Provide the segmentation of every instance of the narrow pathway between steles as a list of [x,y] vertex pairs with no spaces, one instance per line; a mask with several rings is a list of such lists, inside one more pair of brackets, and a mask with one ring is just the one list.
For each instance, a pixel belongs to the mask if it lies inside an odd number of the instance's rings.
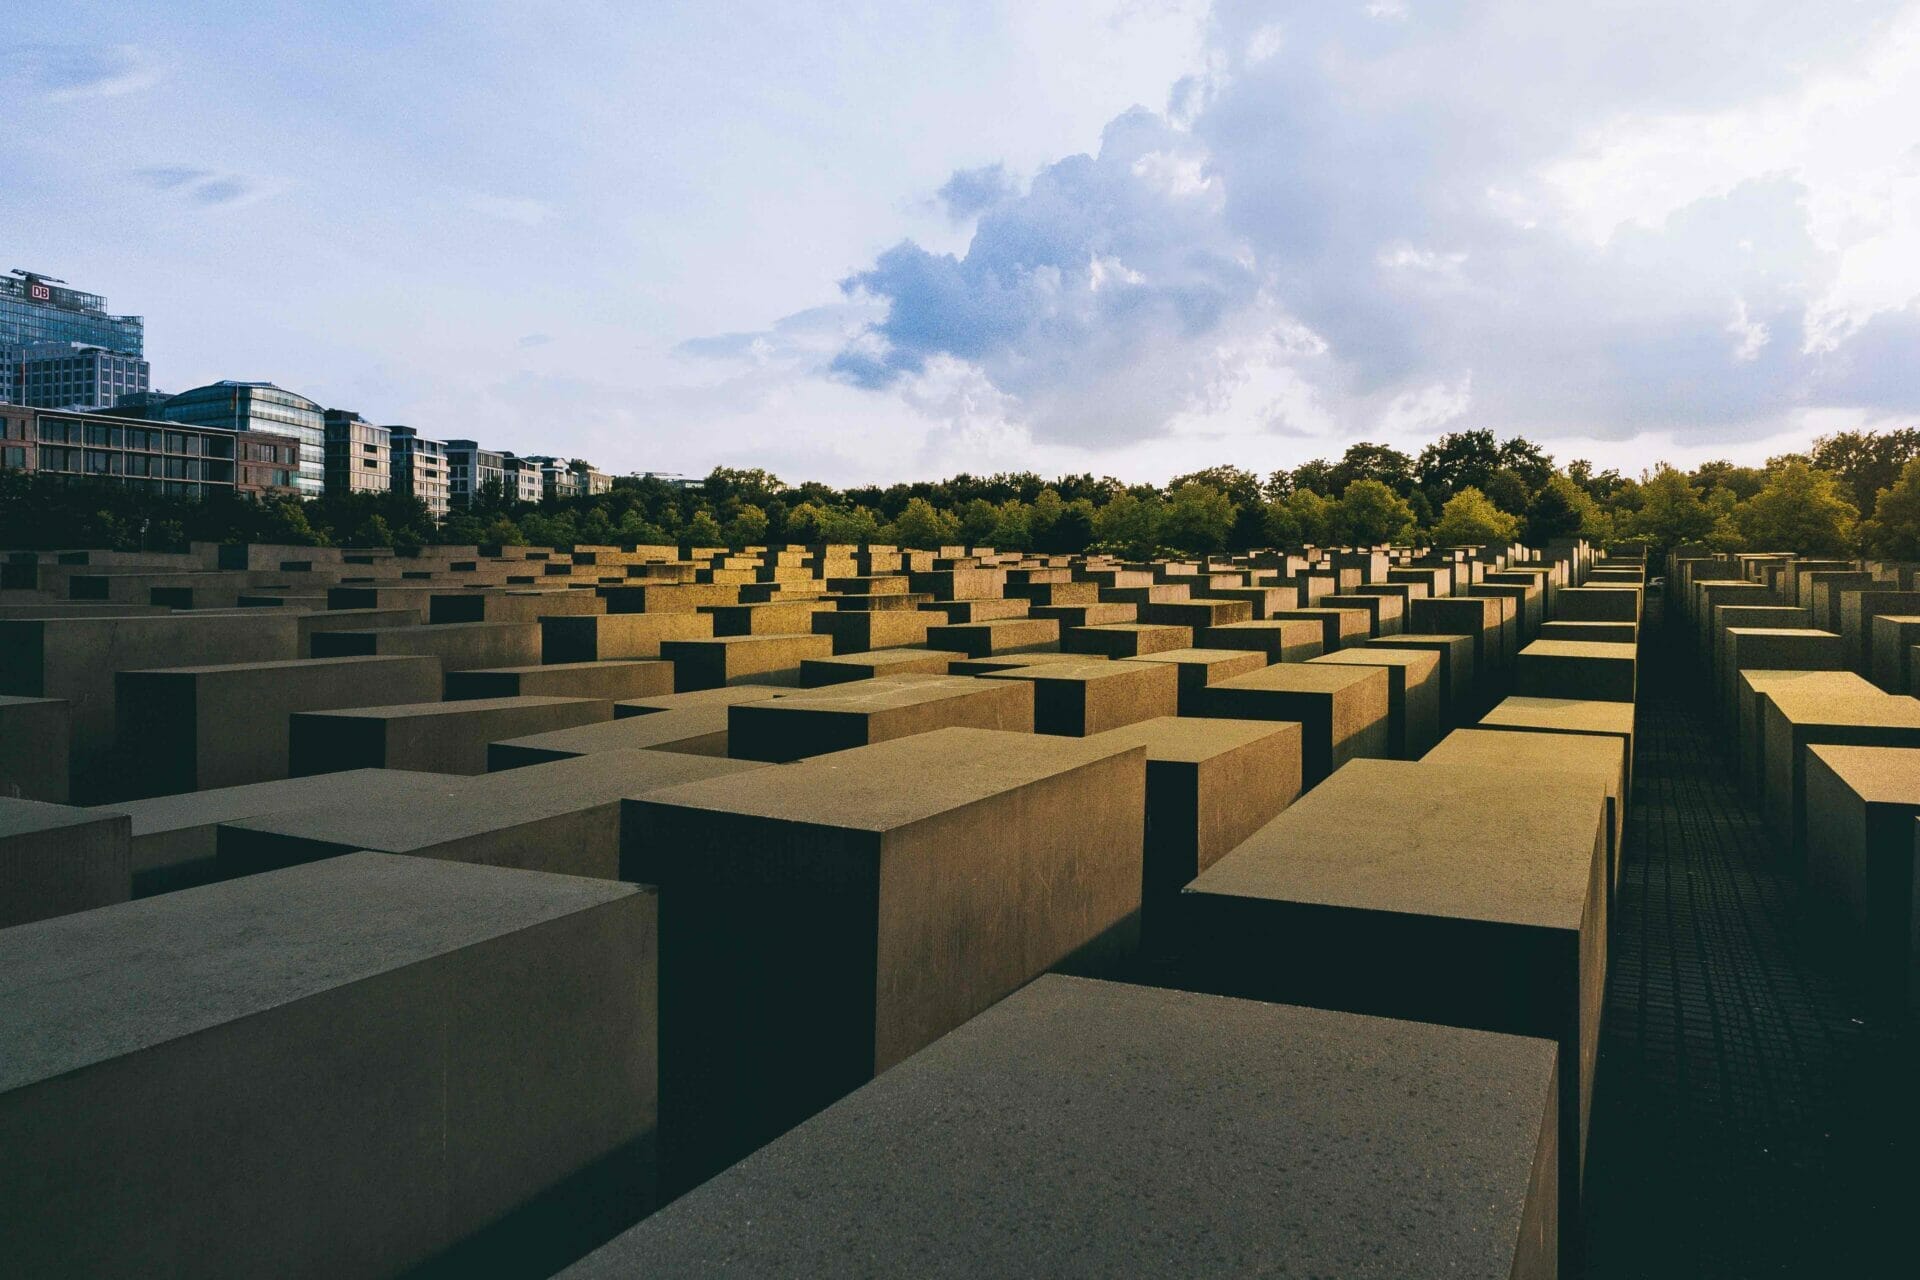
[[1592,1123],[1586,1248],[1588,1276],[1917,1276],[1920,1272],[1920,1042],[1913,1019],[1868,1001],[1843,959],[1844,938],[1833,934],[1774,850],[1759,814],[1741,794],[1726,749],[1703,701],[1706,681],[1679,638],[1652,624],[1642,654],[1634,783]]

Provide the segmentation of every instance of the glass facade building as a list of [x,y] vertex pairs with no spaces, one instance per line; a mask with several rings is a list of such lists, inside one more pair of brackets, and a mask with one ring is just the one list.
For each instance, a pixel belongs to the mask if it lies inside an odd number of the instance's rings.
[[514,492],[507,487],[504,455],[499,451],[483,449],[475,441],[467,439],[451,439],[446,442],[446,455],[449,467],[449,499],[452,507],[468,508],[489,482],[499,483],[503,496],[511,498]]
[[144,355],[144,319],[138,316],[117,316],[107,313],[105,298],[66,287],[58,282],[29,273],[0,276],[0,348],[19,348],[42,343],[79,343],[137,357]]
[[316,402],[266,382],[223,381],[180,393],[166,402],[159,410],[161,420],[224,428],[235,431],[256,431],[291,437],[298,442],[300,453],[295,487],[302,498],[320,498],[325,492],[326,433],[323,409]]
[[13,350],[4,360],[6,367],[0,382],[10,384],[12,403],[50,408],[74,406],[95,407],[117,405],[122,397],[149,392],[149,363],[139,356],[80,344],[43,343]]

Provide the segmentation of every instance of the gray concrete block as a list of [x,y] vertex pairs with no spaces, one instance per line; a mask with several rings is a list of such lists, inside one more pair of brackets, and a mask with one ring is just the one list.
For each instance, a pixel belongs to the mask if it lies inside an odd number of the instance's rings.
[[662,1141],[675,1187],[692,1184],[908,1056],[1037,975],[1089,948],[1125,947],[1138,927],[1145,782],[1143,750],[1084,740],[954,727],[656,793],[626,804],[624,877],[659,885],[671,907],[663,940]]
[[18,798],[61,804],[68,802],[70,790],[70,707],[64,700],[0,695],[0,798]]
[[0,928],[125,902],[130,892],[128,841],[129,825],[125,815],[22,799],[0,798]]
[[296,776],[361,768],[393,768],[457,774],[487,773],[487,747],[490,742],[611,720],[613,706],[605,699],[517,697],[375,706],[296,714],[290,718],[290,770]]
[[1556,1274],[1555,1087],[1551,1046],[1538,1040],[1049,975],[1039,980],[562,1273],[566,1280],[662,1276],[862,1275],[878,1270],[947,1276],[1124,1275],[1176,1278],[1254,1275],[1532,1278]]
[[1030,733],[1034,731],[1036,694],[1030,682],[937,675],[863,681],[733,705],[727,711],[727,753],[731,758],[783,763],[949,727],[965,727]]
[[315,659],[126,671],[117,674],[118,740],[123,796],[137,798],[276,780],[289,775],[289,719],[300,712],[437,700],[442,687],[439,659],[423,656]]
[[650,1142],[655,1108],[655,911],[653,895],[622,884],[359,853],[317,865],[0,931],[0,1025],[8,1029],[0,1086],[0,1255],[21,1275],[104,1276],[148,1275],[331,1277],[398,1274],[583,1171],[616,1167],[616,1193],[637,1206],[651,1198]]
[[460,700],[524,696],[552,696],[598,698],[617,701],[658,696],[672,693],[673,671],[671,663],[655,660],[614,660],[590,662],[549,664],[451,672],[444,682],[448,700]]

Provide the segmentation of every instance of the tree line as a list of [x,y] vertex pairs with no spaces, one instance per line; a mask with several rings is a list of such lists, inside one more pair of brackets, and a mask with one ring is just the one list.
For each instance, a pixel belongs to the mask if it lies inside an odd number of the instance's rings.
[[0,547],[178,548],[193,540],[388,547],[406,552],[428,544],[675,544],[705,546],[872,541],[925,549],[959,544],[1053,553],[1101,550],[1135,556],[1331,543],[1494,543],[1580,536],[1599,544],[1641,539],[1656,549],[1696,542],[1724,551],[1746,549],[1920,560],[1920,428],[1838,432],[1818,438],[1807,453],[1772,457],[1760,468],[1716,460],[1686,471],[1661,463],[1632,479],[1577,458],[1561,466],[1535,443],[1478,429],[1445,434],[1413,456],[1380,444],[1354,443],[1337,460],[1317,459],[1263,476],[1232,465],[1209,466],[1156,487],[1078,473],[1049,480],[1032,473],[956,476],[941,481],[838,489],[813,481],[790,486],[762,469],[715,468],[697,487],[646,476],[618,479],[609,493],[520,504],[489,482],[469,506],[436,525],[422,504],[403,494],[362,494],[314,499],[167,501],[128,487],[0,472]]

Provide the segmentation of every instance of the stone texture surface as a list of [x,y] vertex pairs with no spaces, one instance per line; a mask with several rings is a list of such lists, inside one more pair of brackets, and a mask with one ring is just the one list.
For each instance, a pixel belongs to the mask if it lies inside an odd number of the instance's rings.
[[1556,1102],[1550,1047],[1536,1040],[1054,976],[1036,982],[563,1273],[568,1280],[602,1280],[658,1274],[715,1275],[1124,1275],[1188,1277],[1254,1274],[1533,1277],[1551,1274],[1556,1241],[1550,1143]]

